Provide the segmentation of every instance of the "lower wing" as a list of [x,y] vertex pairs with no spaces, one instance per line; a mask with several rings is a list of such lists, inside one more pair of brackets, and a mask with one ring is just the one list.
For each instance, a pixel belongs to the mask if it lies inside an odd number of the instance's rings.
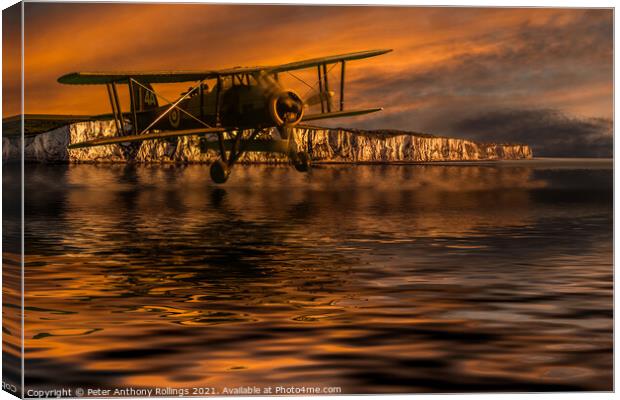
[[351,110],[316,114],[306,115],[302,118],[302,122],[309,121],[325,119],[336,118],[348,117],[362,115],[376,112],[384,110],[382,108],[373,108],[369,109]]
[[[147,134],[99,138],[83,142],[75,143],[68,146],[69,149],[73,149],[97,146],[133,142],[139,142],[149,140],[196,135],[218,133],[222,133],[231,130],[222,128],[200,128],[194,129],[168,131],[151,133]],[[332,118],[347,117],[361,115],[381,111],[383,108],[375,108],[371,109],[367,109],[335,112],[310,115],[303,117],[302,121],[309,121]]]
[[147,140],[170,138],[195,135],[218,133],[226,132],[226,129],[220,128],[200,128],[198,129],[193,129],[170,131],[157,132],[139,135],[134,135],[111,137],[104,137],[68,145],[68,149],[73,149],[105,145],[134,142],[139,142]]
[[[4,118],[2,127],[3,136],[20,136],[22,132],[22,121],[24,136],[31,136],[46,132],[63,126],[78,122],[110,119],[110,115],[106,114],[93,116],[77,115],[33,114],[25,114]],[[135,135],[111,137],[103,137],[87,141],[71,144],[67,147],[71,149],[141,141],[175,137],[226,132],[228,130],[221,128],[200,128],[183,130],[158,132],[140,135]],[[348,117],[366,114],[381,111],[383,108],[373,108],[371,109],[365,109],[315,114],[303,116],[302,122],[326,119]]]
[[71,115],[41,114],[24,114],[3,118],[2,127],[3,136],[21,136],[22,132],[22,122],[23,124],[23,132],[25,136],[31,136],[46,132],[73,123],[103,119],[103,116]]

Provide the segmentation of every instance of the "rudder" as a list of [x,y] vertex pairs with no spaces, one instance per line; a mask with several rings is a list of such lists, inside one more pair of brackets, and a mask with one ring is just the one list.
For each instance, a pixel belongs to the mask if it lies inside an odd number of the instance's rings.
[[157,97],[153,91],[152,86],[148,83],[139,83],[132,81],[133,92],[134,100],[132,103],[132,113],[135,105],[137,113],[154,109],[159,107]]

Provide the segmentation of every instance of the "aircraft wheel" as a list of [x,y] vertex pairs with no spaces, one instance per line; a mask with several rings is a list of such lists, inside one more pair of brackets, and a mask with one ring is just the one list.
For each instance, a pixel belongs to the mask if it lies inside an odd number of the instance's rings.
[[211,178],[214,182],[218,184],[222,184],[226,182],[230,174],[230,170],[227,165],[223,160],[219,159],[212,163],[210,169],[210,174]]
[[310,168],[311,164],[311,159],[308,153],[306,152],[299,152],[298,154],[297,152],[295,159],[293,163],[296,170],[300,172],[308,172]]

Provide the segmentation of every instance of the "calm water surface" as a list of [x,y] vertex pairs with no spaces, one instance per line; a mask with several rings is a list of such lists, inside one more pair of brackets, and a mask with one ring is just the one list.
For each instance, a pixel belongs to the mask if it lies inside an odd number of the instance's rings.
[[32,388],[196,387],[281,386],[341,387],[342,393],[612,390],[612,162],[608,161],[547,160],[483,164],[376,166],[322,166],[305,176],[285,167],[251,166],[237,168],[228,184],[216,188],[209,180],[208,165],[127,167],[120,165],[26,166],[26,386]]

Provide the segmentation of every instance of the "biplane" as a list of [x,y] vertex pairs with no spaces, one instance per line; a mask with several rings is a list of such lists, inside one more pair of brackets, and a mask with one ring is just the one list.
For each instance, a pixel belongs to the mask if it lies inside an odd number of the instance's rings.
[[[226,182],[235,163],[247,152],[272,152],[286,155],[298,171],[307,172],[311,165],[311,158],[307,151],[299,151],[296,144],[294,127],[309,121],[356,116],[380,111],[380,108],[345,110],[345,66],[347,62],[381,55],[392,49],[381,49],[317,58],[273,66],[249,67],[239,67],[221,70],[190,71],[130,72],[78,72],[61,76],[57,81],[62,84],[81,85],[106,85],[112,112],[105,116],[114,120],[117,135],[103,137],[68,145],[72,149],[104,145],[140,143],[147,140],[162,139],[174,140],[183,136],[196,135],[200,137],[201,151],[214,150],[219,152],[219,158],[210,167],[210,174],[213,181],[220,184]],[[279,75],[306,68],[317,75],[318,86],[312,96],[304,99],[295,91],[283,85]],[[192,86],[176,99],[171,101],[155,91],[152,84],[195,82]],[[340,74],[338,103],[334,105],[335,93],[330,87],[328,68],[339,66]],[[123,113],[119,99],[117,85],[128,85],[130,110]],[[265,138],[265,132],[269,132],[275,127],[279,138]],[[306,112],[309,106],[321,106],[315,113]],[[42,116],[39,123],[51,123]],[[160,98],[167,104],[160,105]],[[102,115],[91,118],[102,119]]]

